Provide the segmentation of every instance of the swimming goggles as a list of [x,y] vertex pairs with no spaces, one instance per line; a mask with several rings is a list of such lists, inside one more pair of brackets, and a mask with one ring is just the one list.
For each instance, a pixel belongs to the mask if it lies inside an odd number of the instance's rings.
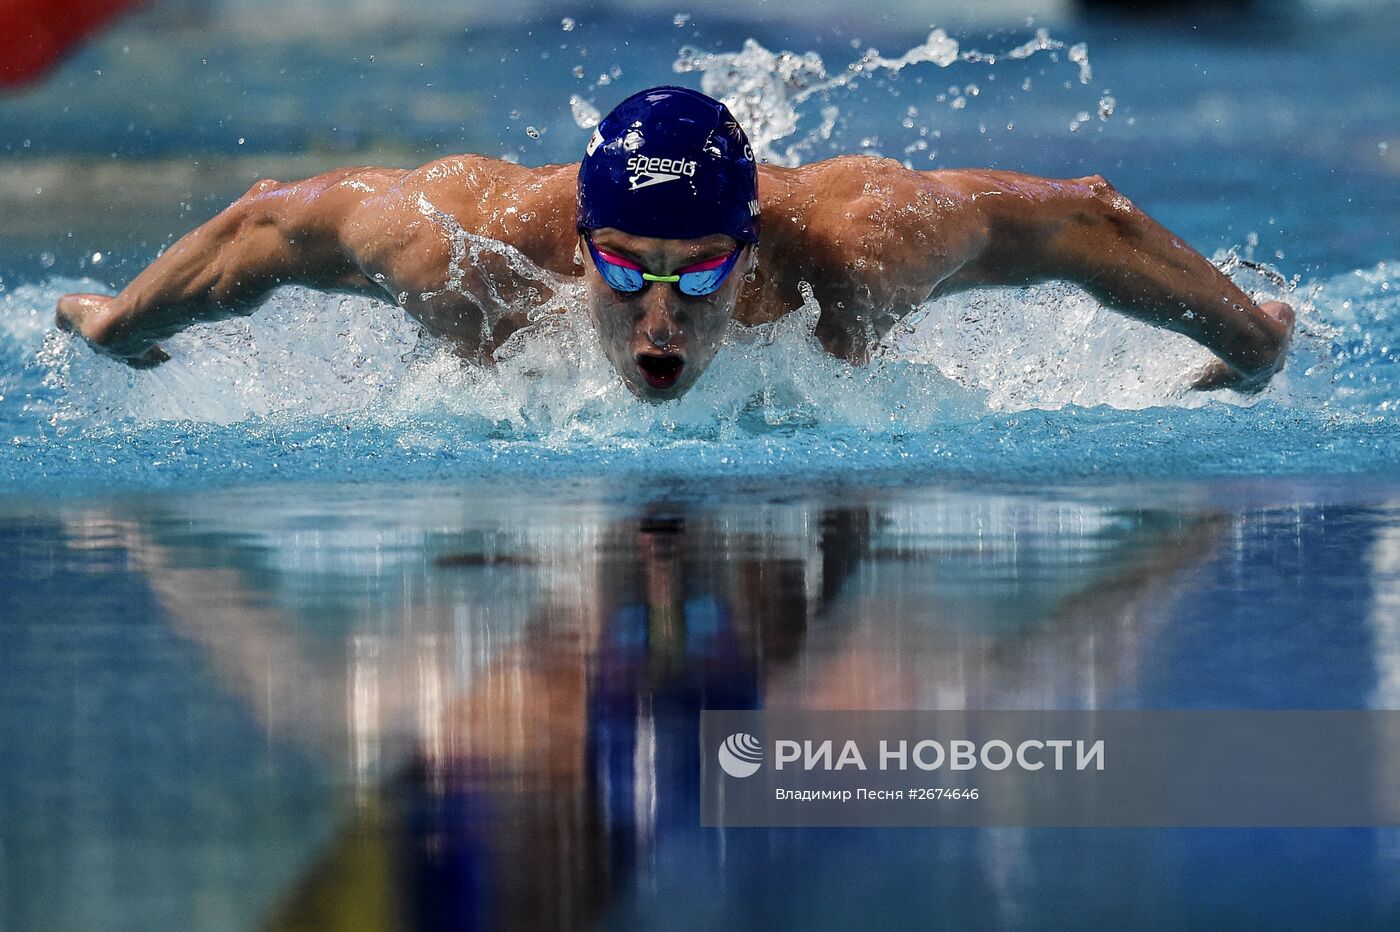
[[641,266],[630,260],[598,248],[586,233],[584,237],[595,265],[603,278],[610,287],[619,292],[634,293],[642,290],[648,282],[675,283],[682,293],[693,296],[707,296],[717,291],[736,263],[743,247],[737,248],[729,254],[678,269],[674,275],[660,276],[644,271]]

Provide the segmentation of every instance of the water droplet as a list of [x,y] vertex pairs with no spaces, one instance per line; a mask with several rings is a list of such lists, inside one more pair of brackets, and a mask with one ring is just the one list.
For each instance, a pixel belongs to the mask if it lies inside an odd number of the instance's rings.
[[1081,84],[1089,84],[1092,79],[1092,70],[1088,60],[1087,43],[1079,43],[1074,45],[1069,49],[1068,56],[1070,61],[1079,65],[1079,79]]
[[39,258],[40,265],[45,269],[52,268],[56,262],[56,256],[50,252],[42,252]]
[[967,99],[960,95],[951,100],[950,106],[952,109],[959,110],[964,109],[967,105]]
[[573,18],[565,16],[561,21],[561,27],[563,31],[568,32],[573,31],[576,25],[576,21]]
[[582,79],[585,75],[585,69],[580,65],[573,67],[572,72],[576,79]]
[[597,108],[577,95],[571,95],[569,102],[572,115],[577,126],[583,129],[589,129],[597,126],[601,119],[601,113]]
[[683,27],[688,23],[691,17],[690,14],[677,13],[673,18],[673,25],[677,27]]
[[237,141],[237,144],[241,146],[245,144],[245,137],[239,137]]
[[525,131],[528,137],[535,139],[540,138],[541,132],[540,130],[533,126],[527,126]]
[[1114,97],[1106,93],[1100,100],[1098,104],[1098,115],[1100,119],[1105,121],[1114,113],[1116,105],[1116,101]]
[[94,265],[100,265],[104,260],[104,255],[100,252],[94,252],[90,258],[90,262]]

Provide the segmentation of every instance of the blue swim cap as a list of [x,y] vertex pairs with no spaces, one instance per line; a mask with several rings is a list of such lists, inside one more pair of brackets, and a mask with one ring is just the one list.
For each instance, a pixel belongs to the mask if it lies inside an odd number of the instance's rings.
[[633,235],[687,240],[723,232],[742,242],[757,243],[759,226],[756,165],[747,136],[724,104],[691,89],[666,86],[642,91],[621,102],[596,128],[580,166],[578,184],[578,227],[582,230],[610,227]]

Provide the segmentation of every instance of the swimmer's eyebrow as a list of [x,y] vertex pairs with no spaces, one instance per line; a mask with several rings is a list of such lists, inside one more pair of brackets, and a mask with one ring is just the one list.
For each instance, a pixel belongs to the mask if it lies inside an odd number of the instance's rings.
[[735,245],[720,245],[708,250],[703,250],[694,258],[690,262],[690,264],[699,264],[719,259],[725,259],[735,251],[742,247],[742,243]]
[[594,246],[604,253],[610,253],[620,257],[625,258],[635,263],[641,268],[645,270],[647,266],[640,257],[625,247],[609,244],[598,243],[595,239]]
[[708,271],[725,265],[735,250],[731,250],[723,254],[700,260],[679,268],[675,271],[680,274],[691,272]]
[[606,246],[599,242],[593,242],[603,252],[609,252],[616,256],[621,256],[625,259],[631,259],[640,266],[646,267],[641,257],[625,246]]
[[687,259],[673,271],[663,273],[655,271],[635,253],[624,247],[611,244],[605,245],[594,240],[594,245],[602,252],[614,254],[634,262],[644,270],[652,274],[673,274],[682,269],[689,269],[693,266],[713,261],[717,259],[725,259],[737,249],[742,247],[743,243],[732,246],[720,245],[707,250],[702,250],[695,256]]

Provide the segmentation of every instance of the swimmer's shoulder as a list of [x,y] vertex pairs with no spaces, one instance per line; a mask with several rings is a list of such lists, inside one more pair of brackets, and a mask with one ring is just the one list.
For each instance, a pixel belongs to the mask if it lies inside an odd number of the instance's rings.
[[871,307],[893,307],[920,300],[967,258],[967,242],[976,237],[977,218],[961,208],[935,173],[913,170],[891,159],[868,156],[843,156],[795,168],[763,167],[760,171],[760,202],[763,213],[759,264],[768,268],[774,287],[789,303],[799,281],[809,283],[836,320],[842,307],[858,316]]
[[893,262],[916,261],[933,254],[957,253],[964,226],[975,218],[967,215],[957,181],[966,173],[955,171],[918,171],[890,158],[862,155],[845,155],[790,169],[766,166],[760,170],[760,193],[764,235],[769,234],[831,264],[848,265],[863,254],[868,258]]
[[473,154],[459,154],[438,159],[406,172],[399,183],[401,189],[414,194],[449,196],[463,201],[505,196],[520,199],[557,198],[566,194],[572,200],[578,169],[577,163],[530,167],[507,161]]
[[[367,255],[407,249],[423,250],[429,265],[438,265],[439,253],[451,246],[450,230],[454,228],[512,245],[536,263],[552,270],[572,272],[573,239],[578,163],[532,167],[477,155],[465,154],[448,156],[383,179],[387,184],[369,183],[352,227],[361,231],[354,249]],[[345,184],[357,183],[352,177]]]
[[866,156],[841,156],[793,168],[765,165],[759,169],[759,197],[762,214],[761,241],[788,260],[843,269],[848,265],[853,244],[867,242],[881,227],[882,219],[904,194],[898,189],[908,184],[907,171],[895,161]]
[[768,188],[775,195],[803,196],[816,195],[847,199],[860,193],[865,184],[872,178],[903,169],[901,165],[893,160],[876,156],[858,155],[841,155],[791,168],[766,164],[759,167],[760,199]]

